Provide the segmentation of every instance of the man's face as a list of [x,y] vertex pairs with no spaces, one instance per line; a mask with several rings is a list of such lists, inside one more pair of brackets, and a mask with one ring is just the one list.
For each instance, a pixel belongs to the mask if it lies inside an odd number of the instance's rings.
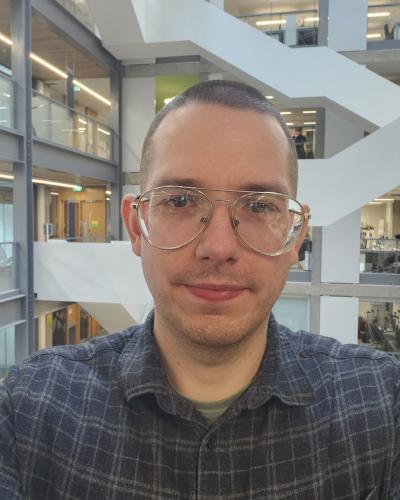
[[[257,332],[264,331],[272,307],[284,286],[290,265],[296,262],[298,245],[287,254],[274,257],[258,255],[244,246],[232,229],[228,204],[216,201],[213,215],[206,229],[190,244],[175,250],[160,250],[149,245],[140,234],[136,221],[136,212],[129,208],[132,198],[124,200],[122,212],[131,237],[134,252],[142,258],[144,274],[155,303],[155,325],[178,333],[194,344],[211,347],[238,344]],[[277,123],[270,117],[251,111],[204,104],[190,104],[170,113],[161,124],[153,137],[152,162],[146,178],[145,190],[164,185],[189,185],[202,188],[212,200],[235,199],[237,194],[206,191],[206,189],[276,191],[291,195],[288,168],[288,150],[287,139]]]

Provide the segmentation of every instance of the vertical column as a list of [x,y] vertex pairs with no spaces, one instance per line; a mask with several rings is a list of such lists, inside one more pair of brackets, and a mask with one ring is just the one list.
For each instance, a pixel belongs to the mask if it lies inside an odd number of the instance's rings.
[[[322,229],[321,262],[321,283],[346,283],[350,284],[359,283],[360,261],[360,211],[357,210],[331,225]],[[320,334],[332,336],[344,342],[357,342],[358,299],[349,297],[330,297],[322,296],[320,308]],[[329,110],[325,110],[324,157],[329,158],[363,138],[365,132],[358,125]],[[357,187],[357,178],[353,178],[353,173],[350,169],[346,181]]]
[[319,45],[327,46],[336,51],[345,51],[366,50],[367,46],[367,26],[368,0],[319,0]]
[[122,76],[123,68],[122,63],[119,63],[118,70],[114,72],[110,75],[111,113],[111,127],[114,132],[112,138],[112,159],[117,162],[116,169],[116,181],[111,186],[110,215],[110,236],[114,239],[119,240],[122,236],[122,222],[120,216],[120,206],[122,195],[122,135],[123,131],[122,122]]
[[20,157],[22,161],[14,164],[14,232],[14,238],[17,243],[18,266],[17,285],[21,292],[26,297],[21,313],[25,322],[15,328],[16,363],[34,350],[34,300],[33,277],[33,209],[32,162],[32,78],[30,57],[31,47],[31,0],[14,0],[10,3],[11,7],[11,37],[13,42],[12,59],[12,67],[15,95],[15,126],[22,135],[20,142]]
[[297,22],[296,15],[287,15],[286,17],[285,34],[285,44],[289,46],[296,46],[297,44]]
[[[137,174],[140,169],[140,161],[142,148],[145,136],[150,125],[155,115],[155,80],[152,76],[148,78],[124,78],[122,84],[123,99],[122,108],[122,120],[123,124],[122,131],[122,170],[125,178],[139,177],[131,174]],[[134,185],[130,179],[123,183],[123,194],[131,192],[137,193],[139,190],[138,185]],[[128,239],[126,232],[124,230],[123,235],[124,240]]]

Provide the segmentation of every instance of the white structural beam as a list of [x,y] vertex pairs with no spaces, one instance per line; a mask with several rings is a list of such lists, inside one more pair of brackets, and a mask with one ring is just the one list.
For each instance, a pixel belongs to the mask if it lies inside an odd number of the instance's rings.
[[313,212],[312,225],[317,226],[327,226],[358,209],[376,197],[381,196],[400,184],[400,171],[399,166],[398,143],[400,135],[400,118],[390,124],[378,130],[360,141],[345,149],[331,158],[323,160],[300,160],[299,183],[299,199],[309,204]]
[[[105,47],[117,58],[126,61],[151,57],[178,56],[198,54],[215,63],[223,69],[269,93],[274,92],[280,100],[293,106],[296,99],[302,105],[324,106],[347,114],[354,119],[361,118],[365,129],[370,131],[394,121],[400,114],[400,87],[325,47],[308,48],[304,50],[290,48],[204,1],[198,0],[126,0],[113,3],[113,17],[112,30],[109,15],[109,9],[105,7],[106,0],[90,0],[91,14],[102,35]],[[139,29],[144,41],[137,40],[135,33]]]

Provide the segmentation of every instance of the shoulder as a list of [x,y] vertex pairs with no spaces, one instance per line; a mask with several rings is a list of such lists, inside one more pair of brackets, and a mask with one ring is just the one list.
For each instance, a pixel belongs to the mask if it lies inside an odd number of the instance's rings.
[[12,367],[4,383],[11,392],[24,391],[27,386],[46,387],[49,391],[53,387],[57,387],[70,384],[69,380],[79,381],[82,385],[87,381],[95,381],[102,378],[110,378],[118,368],[120,356],[126,346],[137,336],[142,332],[142,325],[135,325],[123,331],[90,340],[77,345],[57,346],[38,351],[24,360],[17,366]]
[[334,378],[339,379],[357,380],[357,384],[361,377],[366,383],[371,382],[375,383],[379,382],[386,386],[398,386],[400,379],[400,360],[394,356],[372,348],[360,346],[356,344],[343,344],[335,339],[303,331],[293,332],[280,324],[279,328],[281,340],[295,352],[303,366],[308,371],[312,372],[317,368],[321,378],[329,374]]

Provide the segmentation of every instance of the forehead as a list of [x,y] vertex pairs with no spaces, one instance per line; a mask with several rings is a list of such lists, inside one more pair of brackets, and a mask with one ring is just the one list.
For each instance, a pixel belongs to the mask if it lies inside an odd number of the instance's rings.
[[154,135],[152,141],[151,167],[147,177],[146,188],[173,183],[179,183],[179,179],[192,180],[194,186],[227,189],[245,189],[251,186],[264,186],[267,191],[269,186],[279,186],[280,191],[289,193],[288,152],[287,138],[274,117],[251,110],[236,109],[217,105],[191,103],[171,112],[163,120]]

